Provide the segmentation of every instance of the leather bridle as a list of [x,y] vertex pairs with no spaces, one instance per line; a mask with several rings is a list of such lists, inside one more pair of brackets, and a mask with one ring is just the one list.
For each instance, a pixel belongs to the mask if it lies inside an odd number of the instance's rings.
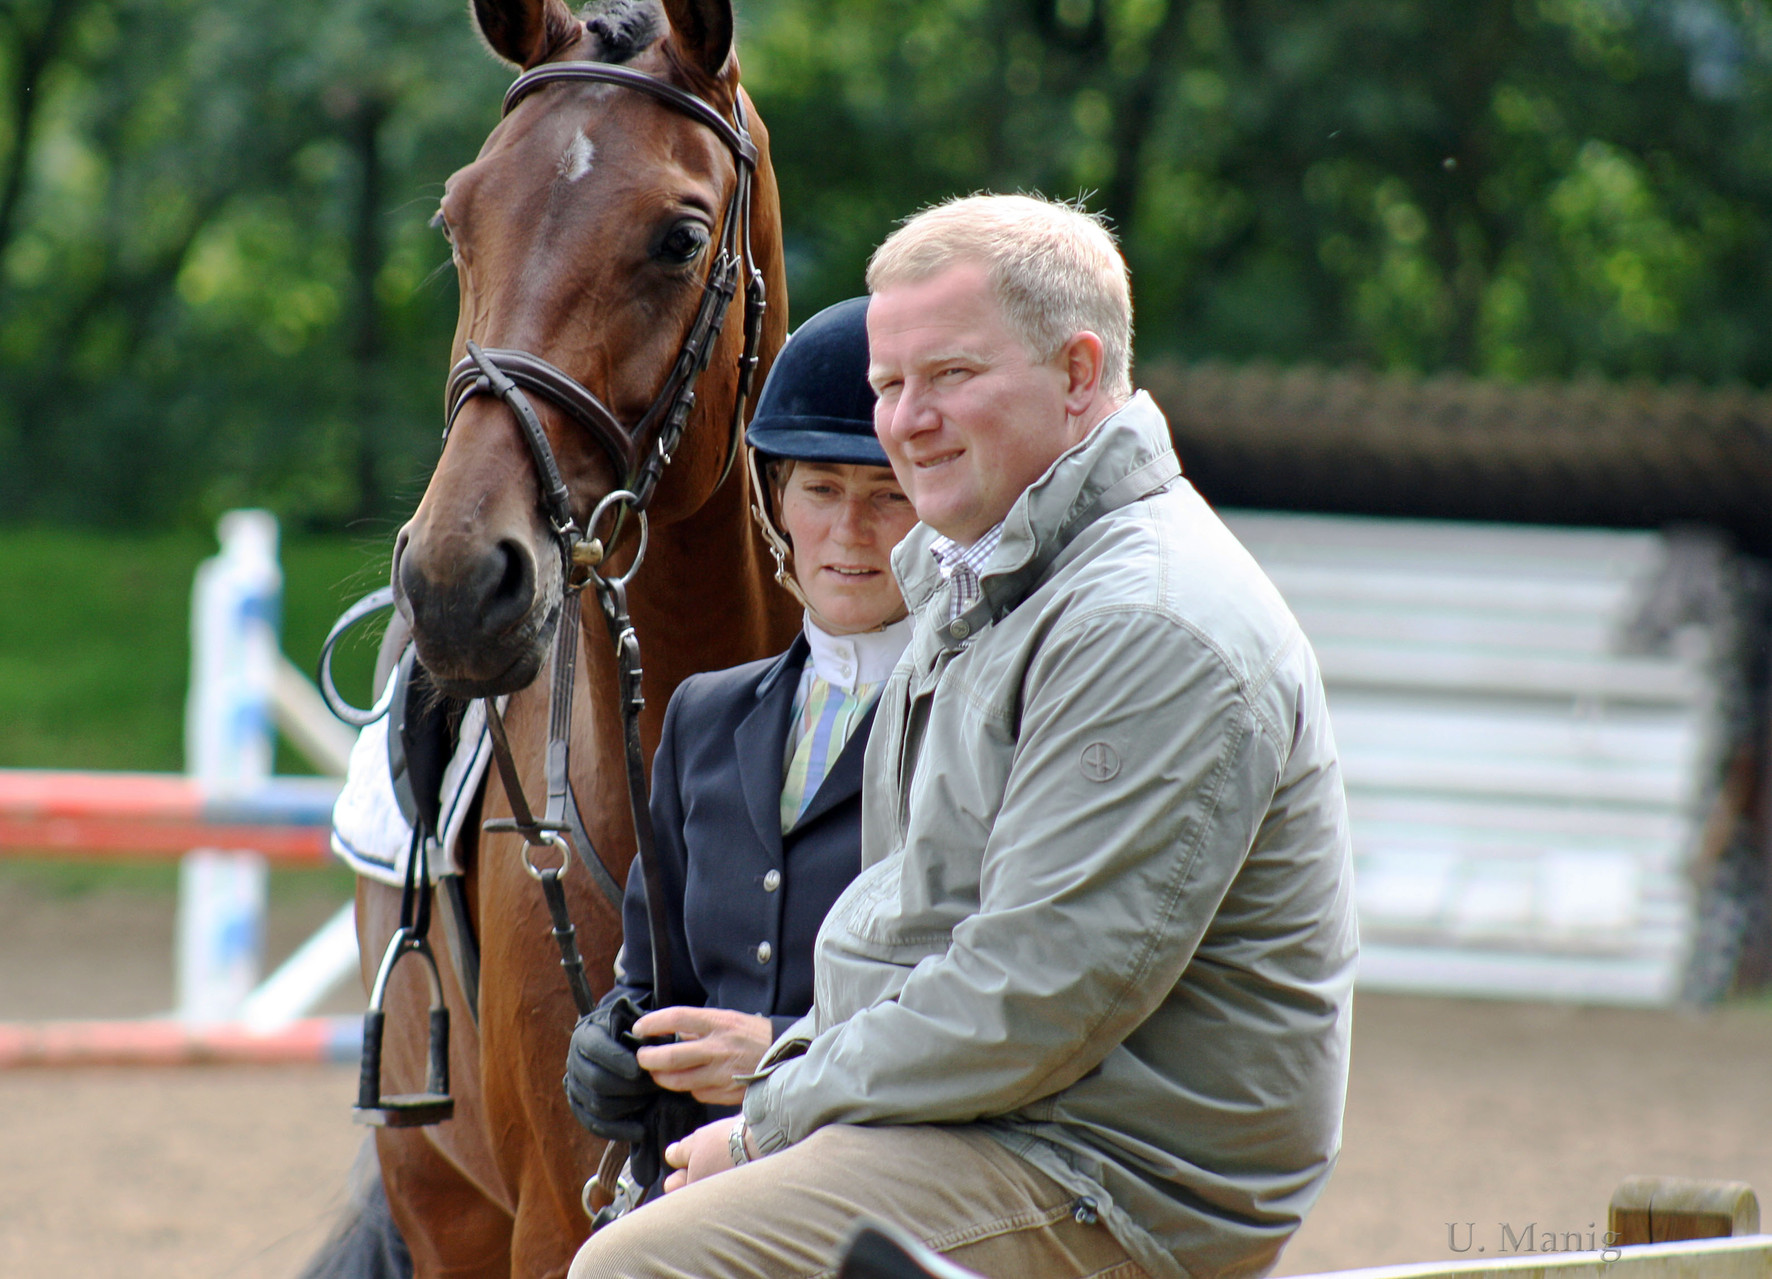
[[[503,98],[505,116],[533,92],[551,84],[582,82],[618,85],[650,95],[709,128],[733,154],[737,172],[699,307],[663,385],[640,420],[629,428],[596,394],[552,364],[527,352],[482,348],[473,341],[450,375],[446,432],[471,396],[494,393],[511,409],[535,460],[544,507],[562,552],[562,600],[555,635],[546,765],[547,801],[539,818],[527,804],[495,699],[484,699],[494,754],[514,817],[486,823],[486,829],[516,832],[526,841],[524,865],[544,888],[572,994],[582,1016],[592,1003],[560,881],[575,853],[606,888],[615,882],[582,825],[569,780],[571,712],[582,589],[593,585],[617,653],[628,795],[652,930],[654,991],[660,1008],[672,1001],[664,888],[657,868],[639,729],[642,698],[639,644],[628,613],[627,589],[645,553],[647,509],[695,404],[695,384],[709,364],[742,271],[746,272],[743,350],[721,484],[730,476],[741,440],[744,412],[754,378],[766,295],[750,244],[751,195],[758,155],[736,93],[731,122],[702,99],[648,73],[596,61],[546,63],[520,75]],[[622,482],[601,499],[582,530],[573,519],[568,489],[526,391],[542,394],[579,423],[609,456]],[[640,543],[626,572],[613,578],[600,570],[628,509],[640,519]],[[531,853],[550,846],[560,854],[560,866],[536,868]],[[602,516],[613,508],[616,521],[606,544],[597,536]]]
[[[570,731],[583,589],[593,587],[616,651],[627,788],[651,931],[655,1007],[673,1004],[664,886],[657,866],[639,726],[644,705],[639,644],[628,610],[627,589],[646,553],[648,507],[695,405],[695,384],[707,367],[744,273],[744,342],[723,470],[716,488],[730,477],[742,437],[744,414],[756,372],[766,293],[749,241],[757,150],[745,122],[742,99],[735,95],[731,122],[703,100],[648,73],[606,63],[573,61],[543,64],[520,75],[504,96],[504,115],[545,85],[566,82],[614,84],[650,95],[712,130],[735,158],[737,174],[696,314],[660,389],[639,421],[628,427],[595,392],[547,360],[528,352],[466,344],[466,355],[450,372],[445,439],[466,403],[476,395],[495,394],[512,411],[536,465],[542,504],[562,556],[562,594],[553,645],[544,807],[538,816],[525,795],[496,698],[483,699],[493,754],[513,816],[484,823],[485,830],[515,832],[525,841],[522,863],[543,889],[571,995],[581,1017],[594,1004],[561,880],[577,856],[619,916],[623,904],[620,882],[591,843],[570,784]],[[436,834],[415,828],[402,895],[401,922],[385,953],[367,1016],[357,1116],[365,1122],[406,1126],[439,1122],[453,1112],[448,1092],[448,1014],[434,957],[426,940],[431,890],[426,861]],[[393,966],[406,954],[420,954],[428,965],[432,988],[430,1073],[425,1094],[387,1099],[380,1093],[383,999]],[[620,483],[598,501],[582,529],[572,517],[571,497],[544,429],[527,396],[539,393],[581,426],[610,458]],[[395,685],[369,710],[353,709],[339,694],[330,675],[333,646],[358,620],[393,604],[391,586],[360,600],[336,622],[322,650],[320,690],[339,717],[360,728],[386,713]],[[473,960],[458,970],[470,1010],[478,1017],[478,944],[462,912],[451,914],[458,948]],[[626,571],[615,577],[601,571],[629,510],[637,517],[640,539]],[[558,854],[559,865],[537,866],[534,854],[549,848]],[[607,544],[596,533],[607,515],[614,516]]]
[[564,541],[575,527],[568,493],[549,442],[524,392],[542,395],[580,425],[610,458],[621,489],[634,495],[633,509],[644,512],[679,442],[695,402],[695,383],[708,366],[742,273],[745,277],[744,343],[721,483],[729,477],[742,439],[743,417],[755,375],[767,291],[750,245],[751,200],[758,152],[747,126],[741,98],[735,95],[731,122],[701,98],[644,71],[591,61],[545,63],[518,76],[505,94],[502,113],[507,116],[529,95],[550,84],[581,82],[613,84],[648,94],[710,129],[734,156],[738,176],[726,205],[718,245],[710,263],[700,304],[670,371],[646,412],[630,427],[597,394],[544,358],[525,351],[481,347],[472,340],[449,376],[445,438],[468,400],[479,394],[496,394],[513,410],[538,467],[543,504],[557,536]]

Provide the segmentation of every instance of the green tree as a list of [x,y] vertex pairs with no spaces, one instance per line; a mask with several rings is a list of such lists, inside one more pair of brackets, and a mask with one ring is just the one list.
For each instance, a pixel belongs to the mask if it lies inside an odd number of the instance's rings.
[[[1082,196],[1116,223],[1134,269],[1142,354],[1302,360],[1515,377],[1606,375],[1772,382],[1772,322],[1762,281],[1772,273],[1772,19],[1763,0],[1515,0],[1501,4],[1431,5],[1412,0],[740,0],[744,74],[770,127],[782,185],[794,316],[859,291],[866,255],[899,218],[937,197],[984,188]],[[434,458],[441,380],[456,299],[444,245],[425,225],[446,175],[475,154],[510,75],[479,46],[460,4],[428,0],[10,0],[0,10],[0,518],[109,524],[205,522],[222,506],[260,502],[307,526],[391,528]]]
[[470,154],[493,121],[503,75],[452,6],[367,0],[311,5],[175,0],[36,0],[36,11],[13,13],[5,73],[12,92],[0,193],[18,189],[0,246],[0,504],[9,515],[117,522],[202,517],[242,501],[266,502],[316,525],[389,513],[435,440],[437,357],[452,322],[452,282],[434,269],[445,257],[425,224],[448,169]]
[[986,186],[1084,197],[1119,227],[1135,272],[1143,352],[1330,361],[1529,377],[1590,372],[1765,381],[1772,368],[1757,282],[1768,265],[1767,11],[1750,0],[1528,0],[1496,5],[1424,5],[1415,0],[840,0],[768,0],[749,9],[746,73],[775,129],[795,254],[796,309],[856,291],[865,254],[903,213],[933,198]]

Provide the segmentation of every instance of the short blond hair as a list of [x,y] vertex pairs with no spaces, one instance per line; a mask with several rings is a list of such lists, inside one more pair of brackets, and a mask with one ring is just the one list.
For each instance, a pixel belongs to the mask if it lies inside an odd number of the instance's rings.
[[1103,219],[1079,206],[1026,195],[974,194],[935,205],[911,217],[873,252],[866,272],[869,293],[926,279],[958,263],[971,262],[984,266],[1006,323],[1040,362],[1051,361],[1079,331],[1090,330],[1101,339],[1104,350],[1102,389],[1118,399],[1130,394],[1132,319],[1129,279],[1125,261]]

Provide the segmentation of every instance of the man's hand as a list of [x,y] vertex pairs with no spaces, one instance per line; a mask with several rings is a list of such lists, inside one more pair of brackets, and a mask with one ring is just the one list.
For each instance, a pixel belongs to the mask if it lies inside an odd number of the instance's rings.
[[668,1146],[665,1153],[667,1163],[676,1170],[669,1174],[664,1184],[665,1193],[670,1193],[691,1183],[732,1169],[730,1138],[733,1127],[741,1121],[738,1115],[715,1121],[703,1126],[683,1139]]
[[659,1086],[674,1091],[691,1093],[696,1100],[709,1104],[736,1105],[743,1101],[744,1086],[733,1081],[735,1076],[752,1074],[774,1039],[773,1023],[766,1017],[722,1009],[678,1006],[647,1013],[634,1024],[633,1033],[642,1040],[676,1035],[678,1042],[640,1047],[636,1059]]

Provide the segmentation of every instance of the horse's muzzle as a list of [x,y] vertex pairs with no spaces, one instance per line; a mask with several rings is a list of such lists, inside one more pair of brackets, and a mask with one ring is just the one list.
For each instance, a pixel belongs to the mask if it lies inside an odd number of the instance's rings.
[[555,611],[540,597],[536,557],[523,543],[506,537],[477,547],[456,543],[446,556],[434,555],[422,540],[411,536],[410,525],[396,545],[393,576],[397,606],[410,622],[419,657],[440,692],[456,698],[494,696],[519,690],[533,681],[547,655],[547,644]]

